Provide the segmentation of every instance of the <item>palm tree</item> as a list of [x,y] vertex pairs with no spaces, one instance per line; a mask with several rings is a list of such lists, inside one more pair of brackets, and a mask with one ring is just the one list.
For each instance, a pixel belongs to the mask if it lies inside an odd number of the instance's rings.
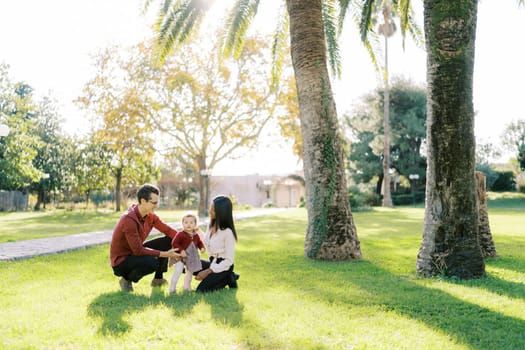
[[383,156],[383,199],[382,203],[384,207],[392,207],[393,205],[391,196],[390,185],[390,132],[389,109],[390,98],[389,97],[389,82],[388,59],[388,39],[394,34],[395,26],[392,17],[392,12],[389,0],[385,1],[382,6],[383,22],[379,27],[378,31],[384,38],[385,55],[383,81],[384,83],[384,97],[383,106],[384,110],[383,117],[384,139]]
[[287,0],[287,6],[290,22],[290,31],[291,53],[297,86],[304,149],[303,154],[305,173],[306,189],[308,196],[307,204],[309,223],[305,243],[305,252],[308,257],[330,260],[341,260],[361,257],[360,247],[348,200],[346,181],[344,170],[343,152],[334,100],[331,89],[326,58],[326,47],[323,27],[322,4],[321,0]]
[[424,22],[427,52],[427,77],[428,81],[427,114],[427,144],[428,148],[427,167],[426,202],[423,236],[416,263],[417,272],[425,276],[441,274],[463,278],[475,278],[485,275],[485,266],[478,239],[478,212],[476,204],[474,116],[473,103],[473,75],[475,38],[477,14],[477,0],[468,0],[462,1],[450,0],[444,1],[424,0]]
[[[378,71],[381,71],[384,85],[383,112],[383,177],[382,186],[383,200],[382,202],[384,207],[393,207],[390,186],[390,136],[389,106],[390,100],[389,76],[388,63],[388,40],[395,33],[396,29],[394,17],[399,17],[401,32],[403,39],[403,45],[407,31],[411,34],[412,38],[417,45],[421,44],[422,33],[417,23],[413,20],[414,15],[410,0],[401,1],[391,0],[368,0],[361,4],[353,3],[351,7],[348,0],[340,0],[346,4],[345,9],[340,20],[344,20],[344,13],[347,11],[353,14],[355,21],[359,23],[361,38],[370,55],[372,61]],[[378,34],[384,37],[384,64],[382,67],[378,65],[376,57],[379,50],[372,42],[375,42]],[[372,30],[378,20],[377,15],[381,16],[383,21],[377,27],[377,34]]]
[[[349,205],[344,164],[343,149],[327,65],[327,42],[329,48],[328,55],[332,63],[338,61],[337,50],[333,40],[335,32],[332,19],[334,2],[318,0],[286,0],[286,8],[289,20],[290,48],[297,86],[303,144],[303,156],[307,197],[308,223],[305,241],[305,255],[311,258],[330,260],[342,260],[361,258],[360,244]],[[174,1],[164,0],[161,9],[157,28],[159,45],[163,55],[169,54],[175,44],[186,39],[193,28],[209,8],[209,1],[199,0]],[[231,14],[227,19],[230,29],[225,36],[225,50],[234,54],[241,50],[246,30],[257,10],[260,0],[237,0],[233,5]],[[273,47],[278,47],[279,41],[277,35]]]

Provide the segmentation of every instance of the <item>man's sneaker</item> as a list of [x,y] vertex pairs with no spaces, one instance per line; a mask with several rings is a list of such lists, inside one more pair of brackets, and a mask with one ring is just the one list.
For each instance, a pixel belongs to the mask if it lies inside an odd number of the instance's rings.
[[123,277],[122,277],[119,282],[120,286],[122,291],[127,292],[132,292],[133,290],[132,282],[128,280],[127,280]]
[[237,280],[239,279],[240,275],[233,272],[232,272],[229,277],[229,282],[228,284],[229,288],[238,288]]
[[154,287],[160,287],[166,284],[168,284],[168,281],[166,279],[162,278],[158,279],[159,278],[154,278],[151,283],[151,286]]

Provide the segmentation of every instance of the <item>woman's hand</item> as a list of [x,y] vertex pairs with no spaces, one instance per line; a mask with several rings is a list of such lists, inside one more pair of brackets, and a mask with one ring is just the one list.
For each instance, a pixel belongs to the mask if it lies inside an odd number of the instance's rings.
[[201,281],[208,277],[213,272],[210,268],[203,270],[199,272],[195,278],[197,280]]

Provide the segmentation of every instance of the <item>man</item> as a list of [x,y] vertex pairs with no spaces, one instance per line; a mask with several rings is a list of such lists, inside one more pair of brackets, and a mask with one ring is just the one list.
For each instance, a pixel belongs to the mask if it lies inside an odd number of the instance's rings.
[[[168,258],[181,256],[171,247],[171,241],[177,232],[165,223],[155,214],[154,210],[158,205],[160,190],[156,187],[148,183],[139,188],[137,195],[138,203],[131,206],[126,213],[122,215],[114,230],[110,246],[110,260],[115,276],[121,276],[119,283],[122,291],[133,291],[132,282],[137,282],[146,275],[156,272],[151,284],[153,286],[161,286],[168,283],[163,277],[163,273],[167,271]],[[164,236],[145,242],[153,227],[165,235]]]

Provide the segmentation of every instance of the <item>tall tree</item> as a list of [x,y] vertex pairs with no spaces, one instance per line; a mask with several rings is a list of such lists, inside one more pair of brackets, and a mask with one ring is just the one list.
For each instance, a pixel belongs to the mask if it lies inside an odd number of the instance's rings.
[[78,97],[78,103],[94,117],[94,143],[105,147],[111,154],[111,169],[115,182],[115,190],[116,211],[121,211],[121,195],[124,187],[131,187],[150,181],[156,177],[160,171],[154,162],[155,146],[155,140],[151,123],[148,115],[156,109],[152,104],[149,87],[147,80],[149,76],[148,70],[150,66],[143,51],[137,50],[120,51],[118,47],[111,47],[98,54],[96,58],[96,64],[97,72],[95,77],[85,85],[82,96]]
[[73,185],[76,192],[80,195],[85,197],[86,201],[86,208],[88,208],[90,196],[94,191],[107,189],[109,184],[111,183],[112,153],[106,143],[98,143],[97,140],[99,135],[95,134],[89,134],[82,140],[73,153],[71,158],[71,162],[75,168]]
[[[309,257],[330,260],[341,260],[361,258],[360,245],[348,201],[344,165],[343,151],[336,110],[327,67],[327,41],[330,47],[335,29],[326,23],[334,23],[330,19],[334,19],[333,2],[317,0],[286,0],[286,7],[288,14],[292,63],[294,68],[298,96],[303,144],[303,155],[307,196],[308,226],[305,241],[305,255]],[[207,8],[203,0],[188,0],[175,2],[173,7],[169,6],[161,7],[158,30],[159,34],[158,42],[166,54],[172,49],[174,43],[184,40],[198,17],[206,12]],[[226,47],[235,48],[242,45],[246,29],[257,10],[260,0],[238,0],[234,4],[230,23],[232,26],[229,32],[231,40],[226,42]],[[337,50],[329,50],[331,60],[337,60]],[[165,1],[164,5],[172,4]]]
[[[390,97],[389,74],[388,49],[389,38],[393,36],[397,28],[395,24],[394,18],[399,17],[400,26],[403,39],[403,45],[407,30],[410,34],[418,46],[421,42],[421,31],[419,27],[413,19],[414,15],[410,0],[393,1],[391,0],[370,0],[362,3],[352,2],[353,6],[361,9],[359,21],[360,25],[361,39],[367,48],[372,60],[376,67],[382,74],[383,86],[384,90],[383,97],[383,173],[383,183],[382,188],[383,198],[382,202],[384,207],[392,207],[392,202],[390,186],[391,180],[390,176],[391,162],[390,148],[391,136],[389,101]],[[376,59],[379,49],[371,43],[371,38],[375,40],[376,34],[372,29],[380,21],[377,27],[377,33],[384,37],[384,60],[382,65],[379,65]],[[349,6],[350,1],[341,1],[345,4],[345,8]]]
[[[421,153],[421,148],[426,136],[425,122],[426,118],[426,93],[424,88],[416,86],[402,79],[394,79],[390,92],[390,122],[392,129],[390,147],[391,159],[391,167],[396,169],[398,173],[407,177],[411,174],[418,174],[423,181],[426,168],[426,159]],[[383,144],[382,140],[383,136],[383,89],[376,89],[375,91],[362,97],[362,105],[353,116],[346,118],[351,140],[349,159],[349,166],[350,174],[356,182],[368,182],[374,177],[379,179],[376,187],[379,195],[383,176],[382,161]]]
[[380,24],[378,31],[384,38],[384,71],[383,75],[384,93],[384,98],[383,107],[384,105],[383,118],[384,141],[383,150],[383,198],[382,203],[384,207],[393,207],[390,183],[391,183],[390,172],[391,165],[390,158],[390,142],[391,138],[390,131],[390,121],[389,117],[390,93],[389,79],[388,60],[388,39],[394,34],[395,26],[392,17],[392,13],[391,6],[389,1],[384,1],[382,7],[383,23]]
[[305,241],[305,252],[308,257],[330,260],[340,260],[361,257],[360,246],[348,200],[344,164],[343,150],[336,111],[327,66],[323,21],[322,2],[318,0],[286,0],[290,23],[291,54],[297,86],[303,143],[303,154],[309,224]]
[[34,129],[32,133],[35,136],[41,141],[37,150],[37,154],[33,160],[33,165],[44,175],[32,183],[31,188],[38,193],[35,210],[39,210],[42,203],[45,209],[46,202],[51,199],[50,193],[55,193],[64,189],[65,185],[72,174],[74,169],[69,166],[70,152],[71,148],[67,146],[68,142],[68,137],[64,135],[61,129],[61,120],[55,106],[53,101],[46,97],[38,104],[34,114]]
[[25,191],[33,181],[37,181],[42,177],[42,173],[34,166],[33,161],[37,154],[42,142],[39,137],[34,137],[35,125],[35,117],[38,108],[33,95],[33,90],[28,84],[22,83],[13,83],[9,77],[8,66],[4,64],[0,64],[0,122],[6,125],[10,128],[10,132],[7,136],[0,138],[0,189]]
[[157,108],[155,122],[167,137],[162,137],[163,142],[171,155],[188,168],[193,168],[195,174],[206,174],[198,177],[200,199],[199,204],[199,215],[205,215],[208,175],[205,171],[212,171],[217,164],[227,158],[233,158],[255,146],[261,132],[269,120],[276,112],[276,96],[267,78],[271,68],[267,47],[261,39],[247,39],[237,60],[220,57],[218,49],[202,50],[201,43],[204,37],[199,37],[193,42],[186,42],[175,55],[166,58],[163,66],[159,68],[155,97]]
[[478,239],[478,214],[476,203],[474,117],[472,92],[473,86],[474,51],[477,14],[477,0],[460,1],[450,0],[424,0],[424,22],[427,52],[428,107],[427,118],[427,136],[428,158],[426,193],[426,204],[423,237],[416,264],[417,272],[425,276],[441,274],[463,278],[475,278],[485,275],[485,266]]

